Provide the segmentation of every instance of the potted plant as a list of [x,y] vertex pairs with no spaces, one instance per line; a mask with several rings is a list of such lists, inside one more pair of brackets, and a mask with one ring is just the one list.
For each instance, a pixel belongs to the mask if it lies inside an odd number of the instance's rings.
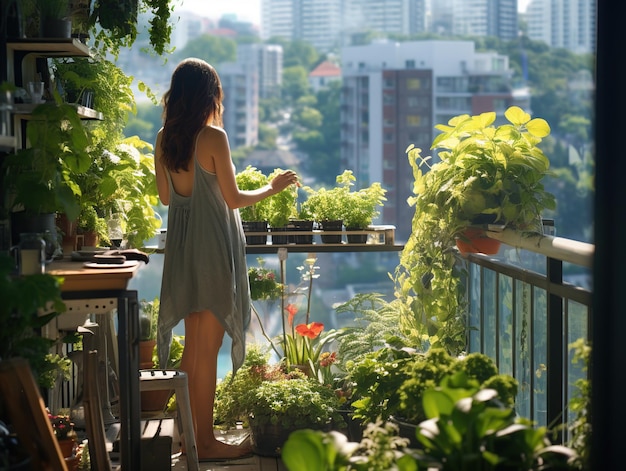
[[455,239],[468,239],[464,232],[468,227],[488,223],[501,225],[521,231],[532,231],[541,232],[541,212],[545,209],[555,209],[555,197],[545,190],[542,181],[549,171],[549,161],[538,146],[543,138],[549,135],[550,128],[547,122],[540,118],[533,118],[518,107],[512,106],[504,114],[509,123],[495,126],[496,112],[483,113],[476,116],[461,115],[451,119],[448,124],[435,126],[442,132],[434,139],[431,149],[437,150],[440,161],[429,166],[428,171],[422,173],[421,166],[428,165],[428,159],[420,157],[420,150],[410,146],[408,151],[415,178],[415,195],[410,203],[416,206],[416,212],[424,213],[424,218],[436,219],[445,230],[440,234],[448,237],[447,243]]
[[[0,305],[0,323],[3,327],[0,331],[0,361],[21,357],[27,360],[32,371],[39,384],[46,388],[52,388],[60,374],[68,378],[71,365],[69,360],[56,354],[51,354],[50,351],[59,340],[65,343],[69,343],[75,340],[75,336],[69,336],[62,339],[52,339],[41,336],[38,331],[66,309],[61,297],[60,279],[50,275],[40,274],[16,277],[14,273],[14,260],[6,256],[0,256],[0,297],[3,301]],[[45,309],[47,313],[42,316],[38,312]]]
[[423,406],[428,418],[420,423],[416,433],[418,448],[412,446],[396,436],[397,430],[392,424],[379,422],[369,425],[365,432],[366,438],[359,443],[348,443],[346,438],[338,434],[311,430],[298,431],[290,436],[284,447],[283,458],[289,469],[301,471],[328,469],[362,470],[371,469],[435,469],[445,471],[468,470],[485,471],[574,469],[572,465],[577,453],[569,447],[551,444],[548,430],[544,427],[535,428],[530,420],[517,416],[514,408],[502,401],[496,389],[481,387],[477,381],[469,378],[464,372],[460,371],[443,377],[423,394]]
[[35,0],[37,10],[39,14],[40,30],[40,37],[45,38],[71,38],[71,20],[68,19],[69,13],[69,0]]
[[[20,232],[51,232],[52,239],[56,240],[55,212],[65,213],[70,220],[75,220],[80,212],[79,198],[80,189],[76,181],[78,175],[86,171],[90,164],[89,156],[86,150],[89,144],[89,137],[76,111],[72,106],[62,103],[56,93],[56,103],[39,105],[32,112],[32,118],[28,123],[26,134],[30,146],[7,156],[3,164],[3,172],[4,186],[12,220],[12,237],[15,242]],[[48,255],[52,255],[57,247],[49,247]]]
[[[243,227],[245,232],[267,232],[268,228],[268,223],[267,219],[269,202],[269,198],[266,198],[252,205],[245,207],[239,209]],[[268,184],[268,177],[255,167],[249,165],[244,169],[236,174],[236,181],[240,190],[254,190],[262,187]],[[253,236],[246,236],[246,242],[250,245],[264,245],[267,241],[267,236],[255,235]]]
[[[112,62],[96,54],[89,58],[55,59],[53,63],[54,73],[63,84],[67,99],[81,100],[80,96],[87,90],[93,92],[93,107],[103,114],[102,120],[92,120],[84,123],[90,138],[89,154],[90,166],[75,178],[80,190],[79,204],[82,210],[96,209],[97,218],[113,220],[113,215],[121,224],[129,247],[142,247],[144,242],[154,236],[161,223],[154,210],[158,202],[151,145],[135,136],[126,138],[123,133],[128,117],[128,112],[134,109],[134,96],[131,88],[132,78],[127,76]],[[102,231],[100,235],[101,240],[108,241],[108,231]]]
[[[342,231],[343,225],[344,210],[350,187],[351,181],[350,179],[351,171],[347,170],[336,177],[336,181],[337,185],[329,189],[324,188],[314,189],[307,186],[303,187],[308,196],[301,206],[301,210],[311,215],[317,223],[322,231]],[[327,243],[341,243],[342,238],[342,234],[322,234],[322,242]]]
[[[347,231],[361,231],[367,228],[379,214],[378,208],[381,207],[386,200],[385,195],[386,191],[379,182],[374,182],[369,186],[356,191],[352,191],[348,192],[345,202],[343,218],[343,223]],[[348,242],[355,243],[365,243],[367,240],[367,234],[348,234],[347,237]],[[351,171],[347,171],[341,176],[342,180],[347,181],[349,186],[353,186],[355,179]]]
[[433,142],[432,149],[439,149],[440,162],[430,164],[430,157],[421,157],[421,150],[410,146],[407,151],[414,178],[413,195],[408,202],[415,207],[411,233],[403,250],[395,274],[396,294],[411,308],[402,321],[411,329],[435,340],[435,346],[442,346],[453,355],[465,350],[465,338],[467,309],[455,245],[458,238],[464,241],[467,236],[461,234],[469,227],[485,229],[485,217],[488,223],[528,231],[540,225],[541,210],[554,208],[555,200],[543,187],[542,180],[549,172],[549,161],[538,146],[551,129],[543,119],[533,119],[518,107],[511,107],[504,114],[510,123],[494,127],[495,113],[487,113],[476,116],[459,116],[450,120],[449,124],[436,126],[443,132]]
[[76,227],[76,233],[84,238],[82,245],[85,247],[97,247],[101,241],[108,241],[108,231],[107,224],[104,218],[100,217],[93,206],[85,206],[82,209],[77,220]]
[[[274,233],[282,231],[286,231],[290,229],[288,226],[291,219],[295,217],[297,213],[297,187],[291,186],[282,191],[269,197],[267,203],[263,207],[267,215],[267,219],[272,235],[272,244],[284,244],[289,242],[289,237],[279,235]],[[268,182],[284,170],[277,168],[267,178]]]
[[299,370],[288,371],[284,363],[269,364],[269,353],[258,345],[251,345],[248,349],[244,363],[234,376],[230,372],[217,386],[215,405],[215,413],[216,427],[228,428],[243,424],[250,427],[252,445],[255,452],[267,456],[278,456],[284,442],[293,430],[305,428],[330,429],[331,423],[341,423],[342,419],[338,412],[339,400],[331,388],[321,384],[316,380],[307,377]]
[[437,385],[444,376],[460,371],[478,382],[481,387],[491,387],[497,389],[500,393],[501,400],[512,406],[517,390],[517,381],[510,376],[499,374],[494,362],[484,354],[472,353],[460,358],[450,356],[444,349],[432,348],[425,353],[419,353],[412,349],[387,346],[365,355],[349,367],[348,377],[351,381],[356,399],[352,404],[355,417],[368,422],[374,422],[378,419],[391,420],[397,423],[403,435],[412,440],[415,446],[415,429],[420,422],[426,419],[422,401],[423,392]]

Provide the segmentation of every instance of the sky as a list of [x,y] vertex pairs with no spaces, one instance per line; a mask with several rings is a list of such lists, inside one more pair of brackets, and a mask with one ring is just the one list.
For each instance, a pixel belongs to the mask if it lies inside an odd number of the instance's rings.
[[[189,10],[199,15],[214,19],[218,19],[225,14],[234,13],[239,20],[249,21],[256,25],[260,24],[261,8],[261,0],[175,0],[178,5],[177,10]],[[525,11],[528,4],[531,0],[518,0],[518,11]]]

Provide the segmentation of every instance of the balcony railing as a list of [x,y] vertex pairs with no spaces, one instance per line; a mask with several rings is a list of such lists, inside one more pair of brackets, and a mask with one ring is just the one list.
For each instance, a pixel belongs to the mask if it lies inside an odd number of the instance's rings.
[[467,267],[468,335],[469,351],[485,353],[496,361],[500,372],[514,376],[520,382],[516,406],[518,415],[532,419],[537,425],[559,426],[567,424],[571,418],[567,407],[575,391],[574,384],[577,379],[587,377],[582,364],[573,364],[570,344],[580,338],[590,341],[592,320],[591,305],[591,289],[584,286],[583,282],[572,283],[565,281],[568,273],[577,273],[580,281],[591,269],[594,245],[557,237],[545,236],[528,237],[513,231],[506,230],[500,233],[494,232],[489,236],[502,241],[504,245],[497,257],[473,254],[459,260]]

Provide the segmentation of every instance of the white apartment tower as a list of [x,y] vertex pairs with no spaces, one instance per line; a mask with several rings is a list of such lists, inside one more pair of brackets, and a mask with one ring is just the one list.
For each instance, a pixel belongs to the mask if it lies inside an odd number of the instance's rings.
[[341,101],[341,158],[343,167],[352,169],[359,180],[356,185],[363,186],[378,180],[388,192],[380,223],[396,224],[398,240],[406,240],[411,230],[412,208],[408,207],[406,200],[411,194],[413,179],[405,150],[410,143],[424,150],[424,157],[430,154],[429,148],[435,135],[434,124],[446,123],[456,115],[496,111],[501,117],[508,106],[516,104],[528,110],[529,96],[526,91],[514,92],[510,84],[511,72],[507,57],[493,52],[476,53],[473,41],[440,41],[430,40],[399,43],[391,42],[380,42],[364,46],[343,47],[341,57],[343,81]]
[[300,39],[310,43],[319,51],[328,51],[341,45],[350,43],[352,34],[375,32],[410,35],[424,32],[426,27],[426,0],[261,0],[261,38],[266,39],[273,37],[281,37],[292,40]]
[[292,40],[302,40],[311,44],[318,50],[327,51],[338,45],[342,24],[344,0],[261,0],[261,37],[265,39],[276,37],[280,37]]
[[251,43],[253,44],[246,44],[238,45],[237,50],[237,62],[256,68],[258,75],[258,82],[259,98],[267,98],[279,96],[282,82],[283,66],[283,49],[281,45]]
[[595,51],[596,0],[532,0],[527,8],[526,15],[528,26],[528,36],[532,39],[544,42],[553,48],[564,48],[576,53],[587,53]]
[[249,67],[246,63],[238,62],[236,63],[220,64],[220,77],[224,93],[224,128],[228,134],[232,149],[242,146],[252,146],[258,144],[258,116],[259,110],[258,67]]

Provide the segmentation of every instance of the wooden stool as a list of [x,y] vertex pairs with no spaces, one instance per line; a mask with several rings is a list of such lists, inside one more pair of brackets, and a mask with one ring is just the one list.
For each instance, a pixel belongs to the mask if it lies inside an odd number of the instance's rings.
[[177,370],[145,369],[139,371],[140,375],[140,391],[169,390],[175,390],[178,415],[179,432],[186,448],[187,462],[187,468],[191,471],[198,471],[199,465],[189,397],[187,376],[185,372]]

